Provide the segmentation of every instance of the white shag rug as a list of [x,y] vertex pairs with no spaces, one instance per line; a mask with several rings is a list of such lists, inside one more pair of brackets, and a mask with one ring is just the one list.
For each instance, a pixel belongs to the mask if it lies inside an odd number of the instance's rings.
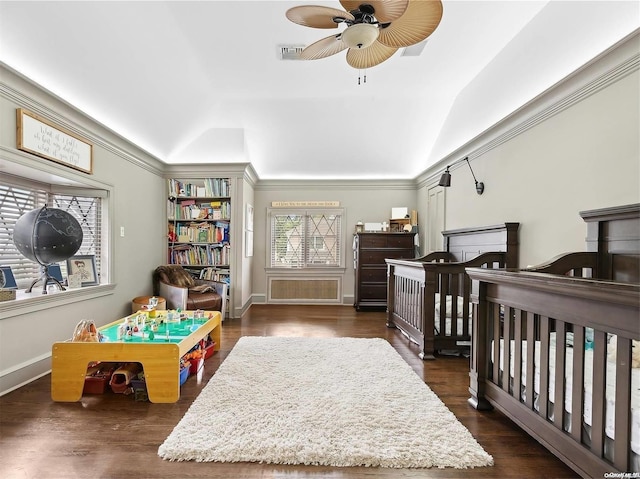
[[174,461],[223,462],[250,462],[336,466],[376,466],[394,468],[469,468],[493,465],[493,459],[393,348],[388,342],[382,339],[332,338],[242,337],[158,451],[160,457]]

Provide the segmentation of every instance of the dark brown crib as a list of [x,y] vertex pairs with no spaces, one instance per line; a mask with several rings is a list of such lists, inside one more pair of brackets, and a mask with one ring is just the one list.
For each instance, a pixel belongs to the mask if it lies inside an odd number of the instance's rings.
[[[471,268],[467,272],[472,281],[473,329],[471,365],[470,404],[477,409],[497,408],[583,477],[603,477],[606,472],[640,471],[640,369],[634,366],[633,346],[640,338],[640,204],[580,213],[587,224],[587,251],[566,254],[529,270],[498,270]],[[640,365],[636,351],[635,366]]]
[[498,268],[518,266],[518,233],[519,223],[504,223],[499,225],[443,231],[445,249],[416,259],[408,260],[387,259],[388,275],[387,326],[397,328],[420,347],[420,359],[433,359],[436,351],[468,352],[471,337],[470,322],[471,313],[470,292],[471,281],[464,271],[468,267]]

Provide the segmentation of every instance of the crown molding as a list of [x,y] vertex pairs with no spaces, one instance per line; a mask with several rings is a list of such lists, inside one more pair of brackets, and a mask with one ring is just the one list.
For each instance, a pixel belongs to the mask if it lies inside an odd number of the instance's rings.
[[352,179],[338,180],[323,180],[293,179],[291,180],[260,180],[254,189],[257,191],[279,191],[296,190],[310,188],[317,188],[327,190],[368,190],[372,189],[389,190],[416,190],[416,182],[414,179],[400,180],[396,179],[384,180],[356,180]]
[[48,90],[12,69],[4,63],[0,62],[0,96],[15,104],[43,117],[81,137],[137,166],[157,175],[161,176],[165,165],[162,161],[124,138]]

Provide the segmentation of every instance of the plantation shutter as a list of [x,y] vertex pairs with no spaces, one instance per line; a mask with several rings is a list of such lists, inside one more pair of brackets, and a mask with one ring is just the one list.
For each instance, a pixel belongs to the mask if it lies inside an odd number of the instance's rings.
[[315,266],[338,267],[341,263],[341,216],[340,212],[330,211],[324,211],[320,212],[309,212],[307,217],[306,240],[306,260],[307,266]]
[[271,222],[271,267],[280,268],[340,267],[342,263],[342,233],[341,228],[342,210],[291,210],[285,211],[279,210],[270,214]]
[[304,267],[304,215],[294,212],[279,212],[271,216],[271,267]]

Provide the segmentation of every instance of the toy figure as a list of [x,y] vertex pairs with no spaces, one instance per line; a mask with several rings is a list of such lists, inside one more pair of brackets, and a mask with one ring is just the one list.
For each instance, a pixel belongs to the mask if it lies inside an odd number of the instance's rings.
[[173,223],[169,223],[168,226],[168,238],[170,242],[177,242],[178,238],[176,233],[175,230],[175,226]]

